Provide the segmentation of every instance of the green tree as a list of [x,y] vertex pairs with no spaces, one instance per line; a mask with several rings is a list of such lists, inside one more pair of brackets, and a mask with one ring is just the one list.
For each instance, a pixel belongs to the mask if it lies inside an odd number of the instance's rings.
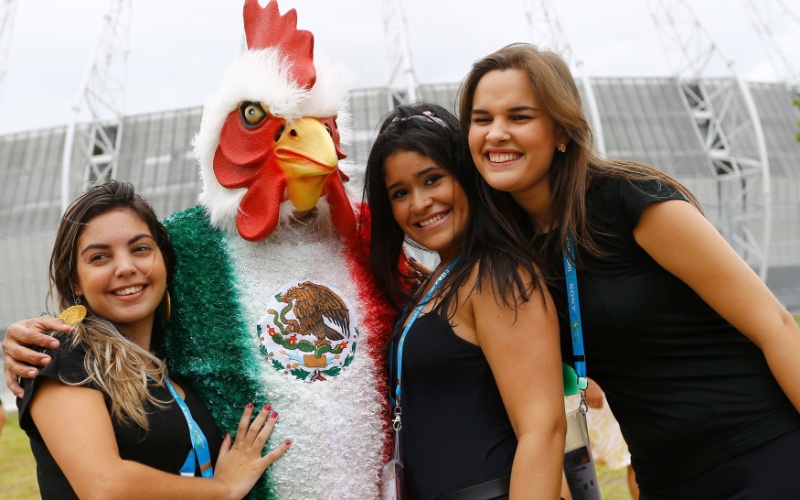
[[[797,123],[799,129],[797,133],[797,141],[800,142],[800,120],[798,120]],[[800,98],[796,98],[795,100],[794,98],[793,104],[798,107],[800,107]]]

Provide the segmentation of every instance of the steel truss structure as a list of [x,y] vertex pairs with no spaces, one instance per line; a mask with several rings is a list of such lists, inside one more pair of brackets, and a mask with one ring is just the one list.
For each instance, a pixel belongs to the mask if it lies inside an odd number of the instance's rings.
[[[71,180],[78,176],[80,187],[84,189],[94,184],[115,176],[118,162],[118,149],[123,135],[122,122],[127,74],[127,66],[131,11],[131,0],[113,0],[109,13],[103,18],[103,29],[75,106],[72,119],[68,126],[63,155],[61,201],[63,212],[74,196]],[[73,168],[77,164],[81,170],[76,174]],[[78,124],[84,122],[85,126]]]
[[[683,0],[651,0],[650,7],[663,46],[674,72],[676,81],[697,133],[707,153],[709,165],[716,180],[718,201],[715,220],[721,233],[765,281],[767,276],[769,248],[771,233],[771,198],[770,171],[765,139],[758,113],[749,89],[734,69],[733,61],[725,55],[699,20]],[[709,72],[722,69],[732,78],[712,80],[707,77]]]
[[390,90],[390,110],[398,104],[412,102],[419,99],[419,85],[413,59],[408,33],[406,18],[404,13],[402,0],[384,0],[384,25],[386,56],[386,65],[388,63],[387,86]]
[[8,66],[8,58],[10,50],[17,4],[17,0],[3,0],[0,4],[0,99],[2,96],[2,92],[4,84],[6,70]]
[[594,145],[603,155],[607,153],[602,124],[596,98],[591,80],[587,77],[583,68],[583,61],[575,55],[566,35],[559,22],[554,8],[549,0],[524,0],[524,7],[531,41],[543,48],[550,48],[562,55],[565,60],[577,75],[584,92],[585,106],[591,121]]
[[[793,310],[800,310],[800,152],[796,138],[800,109],[792,105],[785,83],[748,83],[744,92],[739,78],[711,76],[714,57],[728,75],[733,72],[692,16],[688,16],[683,42],[671,44],[677,49],[675,77],[585,78],[560,25],[551,1],[529,0],[526,6],[532,41],[559,50],[577,70],[578,83],[597,138],[601,137],[610,157],[628,159],[653,165],[675,176],[699,197],[709,217],[764,278],[769,261],[769,285],[781,302]],[[0,271],[0,330],[11,321],[40,314],[46,297],[48,256],[63,204],[71,200],[87,185],[108,175],[134,183],[162,216],[195,205],[201,186],[191,140],[199,128],[202,110],[199,106],[122,117],[130,1],[107,0],[114,6],[105,20],[105,28],[79,96],[76,118],[71,125],[0,135]],[[392,87],[356,89],[347,96],[353,131],[346,149],[354,165],[364,165],[374,140],[375,126],[398,102],[420,98],[453,109],[459,83],[418,84],[402,11],[387,9],[387,25],[404,27],[388,45],[403,49],[390,58]],[[679,17],[671,11],[662,11],[662,32],[678,32]],[[759,114],[749,113],[747,99],[751,93]],[[770,163],[759,141],[766,134]],[[8,7],[13,0],[0,0],[0,7]],[[757,129],[760,115],[765,133]],[[797,23],[789,14],[781,19]],[[394,8],[400,2],[384,0]],[[769,174],[774,178],[770,194]]]
[[759,0],[759,6],[752,0],[742,0],[741,2],[754,28],[777,75],[782,79],[793,94],[795,99],[800,99],[800,69],[791,62],[778,38],[783,34],[800,30],[800,17],[789,9],[782,0]]

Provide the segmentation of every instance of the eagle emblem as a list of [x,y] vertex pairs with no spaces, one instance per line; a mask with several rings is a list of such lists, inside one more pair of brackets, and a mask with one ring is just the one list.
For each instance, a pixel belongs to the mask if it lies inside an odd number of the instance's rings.
[[261,352],[275,369],[300,380],[311,381],[320,381],[337,375],[352,362],[357,344],[358,330],[351,324],[357,324],[353,317],[352,309],[345,300],[342,293],[332,287],[310,281],[287,283],[271,296],[266,307],[266,313],[257,323],[257,333]]

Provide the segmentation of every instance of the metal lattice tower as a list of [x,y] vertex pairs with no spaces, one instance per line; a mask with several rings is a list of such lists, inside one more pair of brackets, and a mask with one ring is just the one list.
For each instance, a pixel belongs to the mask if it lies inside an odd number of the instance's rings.
[[390,110],[400,103],[412,102],[418,99],[419,93],[419,85],[413,60],[408,34],[406,20],[401,0],[384,0],[384,23],[386,50],[387,54],[386,60],[389,65],[387,83],[390,95]]
[[8,66],[8,57],[10,49],[16,12],[17,0],[2,0],[2,4],[0,4],[0,97],[1,97],[4,84],[6,70]]
[[552,5],[549,0],[524,0],[524,6],[529,32],[529,39],[541,47],[548,47],[559,53],[571,67],[575,68],[574,72],[582,82],[593,131],[594,146],[602,153],[606,155],[606,149],[600,115],[592,84],[583,69],[583,61],[576,57],[562,28]]
[[[73,160],[79,162],[82,177],[81,184],[85,189],[115,176],[118,157],[118,150],[122,136],[122,121],[125,93],[131,11],[131,0],[113,0],[108,14],[103,19],[103,29],[73,112],[73,116],[68,126],[64,150],[62,170],[62,212],[71,200],[70,184]],[[78,149],[78,158],[74,158],[73,147]]]
[[[767,276],[771,223],[771,205],[770,174],[766,143],[759,116],[749,89],[734,69],[733,61],[725,55],[699,20],[683,0],[650,0],[650,7],[661,42],[674,72],[681,95],[693,119],[696,131],[707,154],[711,171],[716,180],[719,203],[717,209],[718,230],[765,282]],[[708,78],[710,70],[722,70],[729,77],[716,79]]]
[[800,17],[790,10],[782,0],[759,0],[758,6],[754,0],[741,0],[750,21],[753,26],[778,77],[785,82],[795,98],[800,98],[800,69],[794,64],[786,54],[785,47],[776,39],[782,32],[797,33],[800,29]]

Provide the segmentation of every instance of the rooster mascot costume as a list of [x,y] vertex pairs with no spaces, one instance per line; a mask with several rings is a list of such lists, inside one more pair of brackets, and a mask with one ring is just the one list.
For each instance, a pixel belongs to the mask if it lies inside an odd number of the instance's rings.
[[348,199],[338,162],[343,159],[336,119],[345,102],[349,81],[341,69],[313,60],[313,34],[297,29],[294,9],[282,16],[274,0],[262,9],[257,0],[245,0],[244,20],[248,49],[225,76],[220,88],[207,100],[195,146],[202,174],[201,205],[170,216],[166,221],[178,253],[178,266],[172,287],[172,304],[167,345],[173,371],[192,381],[194,390],[206,403],[222,429],[234,429],[247,402],[270,402],[281,416],[270,442],[293,441],[289,453],[271,466],[250,495],[255,498],[304,499],[371,499],[379,497],[379,472],[388,455],[387,388],[383,367],[383,346],[390,331],[393,312],[380,299],[365,256],[365,215]]

